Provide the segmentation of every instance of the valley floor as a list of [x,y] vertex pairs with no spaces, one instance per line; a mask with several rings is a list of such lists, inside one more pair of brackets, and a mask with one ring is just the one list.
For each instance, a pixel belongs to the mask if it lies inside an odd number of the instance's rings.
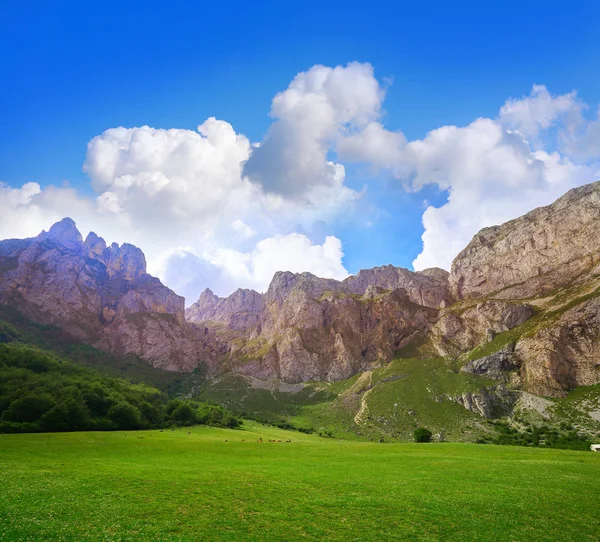
[[350,540],[597,540],[600,529],[600,453],[470,444],[385,444],[328,439],[276,429],[249,422],[242,431],[203,427],[176,430],[47,434],[0,435],[0,540],[286,540],[307,539]]

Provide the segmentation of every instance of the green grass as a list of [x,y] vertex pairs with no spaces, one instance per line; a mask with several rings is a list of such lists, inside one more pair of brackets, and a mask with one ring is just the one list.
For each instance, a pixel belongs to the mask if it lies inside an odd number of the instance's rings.
[[[250,424],[244,431],[203,428],[173,431],[0,435],[0,540],[300,540],[489,540],[506,541],[597,540],[600,524],[597,512],[600,495],[600,453],[459,444],[381,444],[324,439]],[[274,438],[293,442],[268,443]],[[260,435],[265,442],[255,442]]]

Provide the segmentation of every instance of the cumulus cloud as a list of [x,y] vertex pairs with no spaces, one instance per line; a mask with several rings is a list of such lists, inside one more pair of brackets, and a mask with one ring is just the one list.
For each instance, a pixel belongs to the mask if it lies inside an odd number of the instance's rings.
[[416,270],[435,266],[448,269],[457,253],[467,245],[473,235],[483,227],[501,223],[521,215],[535,207],[548,204],[572,187],[596,180],[600,173],[600,165],[589,160],[598,148],[600,130],[595,122],[586,122],[582,113],[586,108],[574,92],[553,96],[544,85],[534,85],[529,96],[518,99],[510,99],[502,106],[496,119],[480,118],[465,127],[445,126],[433,130],[420,140],[407,141],[402,133],[389,131],[379,122],[371,122],[364,130],[344,138],[338,145],[339,154],[346,160],[364,162],[385,170],[402,182],[407,190],[417,191],[428,185],[434,185],[447,194],[447,202],[439,207],[428,205],[423,215],[423,250],[412,263]]
[[342,263],[343,253],[341,240],[333,236],[328,236],[322,244],[314,244],[306,235],[295,233],[285,235],[279,235],[261,240],[251,251],[245,252],[223,247],[214,247],[199,255],[192,247],[178,247],[164,252],[154,263],[153,272],[163,277],[166,282],[187,298],[194,299],[208,284],[217,295],[227,295],[237,288],[250,288],[262,291],[266,289],[275,272],[282,270],[297,272],[309,271],[321,277],[344,279],[349,275]]
[[535,85],[528,96],[506,101],[495,118],[478,118],[466,126],[444,126],[433,129],[422,139],[409,141],[401,131],[389,131],[383,123],[382,106],[385,93],[369,64],[351,63],[346,66],[328,67],[318,65],[297,75],[286,89],[274,97],[271,109],[272,122],[263,141],[254,144],[224,121],[209,117],[197,130],[117,127],[108,130],[89,141],[84,167],[89,176],[93,197],[71,188],[26,184],[16,189],[0,183],[0,238],[33,236],[65,216],[72,216],[84,234],[92,229],[110,241],[135,243],[146,253],[150,271],[192,302],[207,285],[222,296],[241,286],[265,290],[275,270],[309,271],[323,277],[346,278],[341,239],[326,235],[335,222],[348,217],[365,221],[353,212],[367,193],[347,187],[345,163],[362,162],[397,179],[407,191],[417,191],[432,185],[448,196],[445,203],[436,207],[427,203],[423,216],[423,248],[412,264],[417,269],[433,266],[449,268],[453,258],[480,228],[512,219],[536,206],[548,204],[570,188],[600,178],[600,118],[586,118],[587,107],[574,92],[554,96],[544,85]]
[[541,131],[547,130],[560,119],[565,127],[580,122],[581,113],[585,106],[578,98],[575,91],[556,96],[552,96],[545,85],[533,85],[530,95],[519,99],[508,99],[499,111],[499,121],[508,128],[519,131],[528,140],[536,142]]
[[360,129],[379,116],[384,93],[376,78],[371,65],[354,62],[344,67],[338,66],[334,68],[318,65],[297,75],[286,90],[276,95],[272,103],[271,116],[276,119],[269,128],[265,140],[253,148],[250,156],[244,167],[244,175],[267,192],[292,197],[304,197],[313,187],[334,185],[338,174],[335,164],[327,160],[328,153],[341,133]]
[[[345,186],[345,167],[327,159],[327,144],[341,126],[365,122],[380,105],[379,88],[369,65],[352,64],[345,68],[316,67],[296,77],[288,89],[273,99],[273,115],[301,130],[298,135],[317,142],[320,163],[317,169],[296,169],[296,177],[282,177],[278,183],[303,183],[301,198],[296,197],[296,189],[271,190],[248,179],[242,171],[254,148],[249,140],[225,121],[209,118],[195,130],[142,127],[109,129],[89,141],[84,167],[95,195],[91,198],[72,189],[50,186],[43,189],[34,182],[15,189],[0,184],[0,237],[34,236],[65,216],[72,216],[84,234],[92,229],[110,241],[135,243],[146,252],[150,272],[156,274],[176,290],[185,294],[190,304],[207,285],[225,295],[237,287],[252,287],[265,291],[274,271],[283,268],[329,276],[345,276],[340,241],[330,237],[323,245],[318,242],[324,224],[330,224],[341,215],[347,215],[363,194]],[[325,172],[326,180],[314,177],[319,167]],[[308,141],[297,143],[307,148],[314,144]]]

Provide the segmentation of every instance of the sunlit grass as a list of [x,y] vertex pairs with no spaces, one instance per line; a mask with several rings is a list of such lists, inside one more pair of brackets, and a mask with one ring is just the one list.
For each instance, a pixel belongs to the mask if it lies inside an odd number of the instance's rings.
[[463,444],[385,444],[327,439],[248,423],[244,431],[209,428],[137,432],[0,435],[0,540],[289,540],[304,539],[353,540],[596,540],[600,529],[597,506],[600,499],[600,454],[555,450]]

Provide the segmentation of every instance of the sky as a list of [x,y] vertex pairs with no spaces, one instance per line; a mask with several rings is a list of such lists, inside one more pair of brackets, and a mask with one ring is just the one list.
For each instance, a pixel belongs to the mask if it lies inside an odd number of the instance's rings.
[[538,206],[549,204],[570,188],[600,179],[600,43],[597,33],[600,5],[595,1],[553,2],[300,2],[80,2],[5,0],[0,6],[0,238],[34,236],[65,216],[72,216],[84,236],[92,230],[110,242],[131,242],[144,250],[150,270],[191,304],[206,287],[223,296],[240,287],[265,291],[275,270],[288,270],[341,279],[363,268],[391,264],[417,270],[435,266],[449,269],[453,259],[479,229],[512,219]]

